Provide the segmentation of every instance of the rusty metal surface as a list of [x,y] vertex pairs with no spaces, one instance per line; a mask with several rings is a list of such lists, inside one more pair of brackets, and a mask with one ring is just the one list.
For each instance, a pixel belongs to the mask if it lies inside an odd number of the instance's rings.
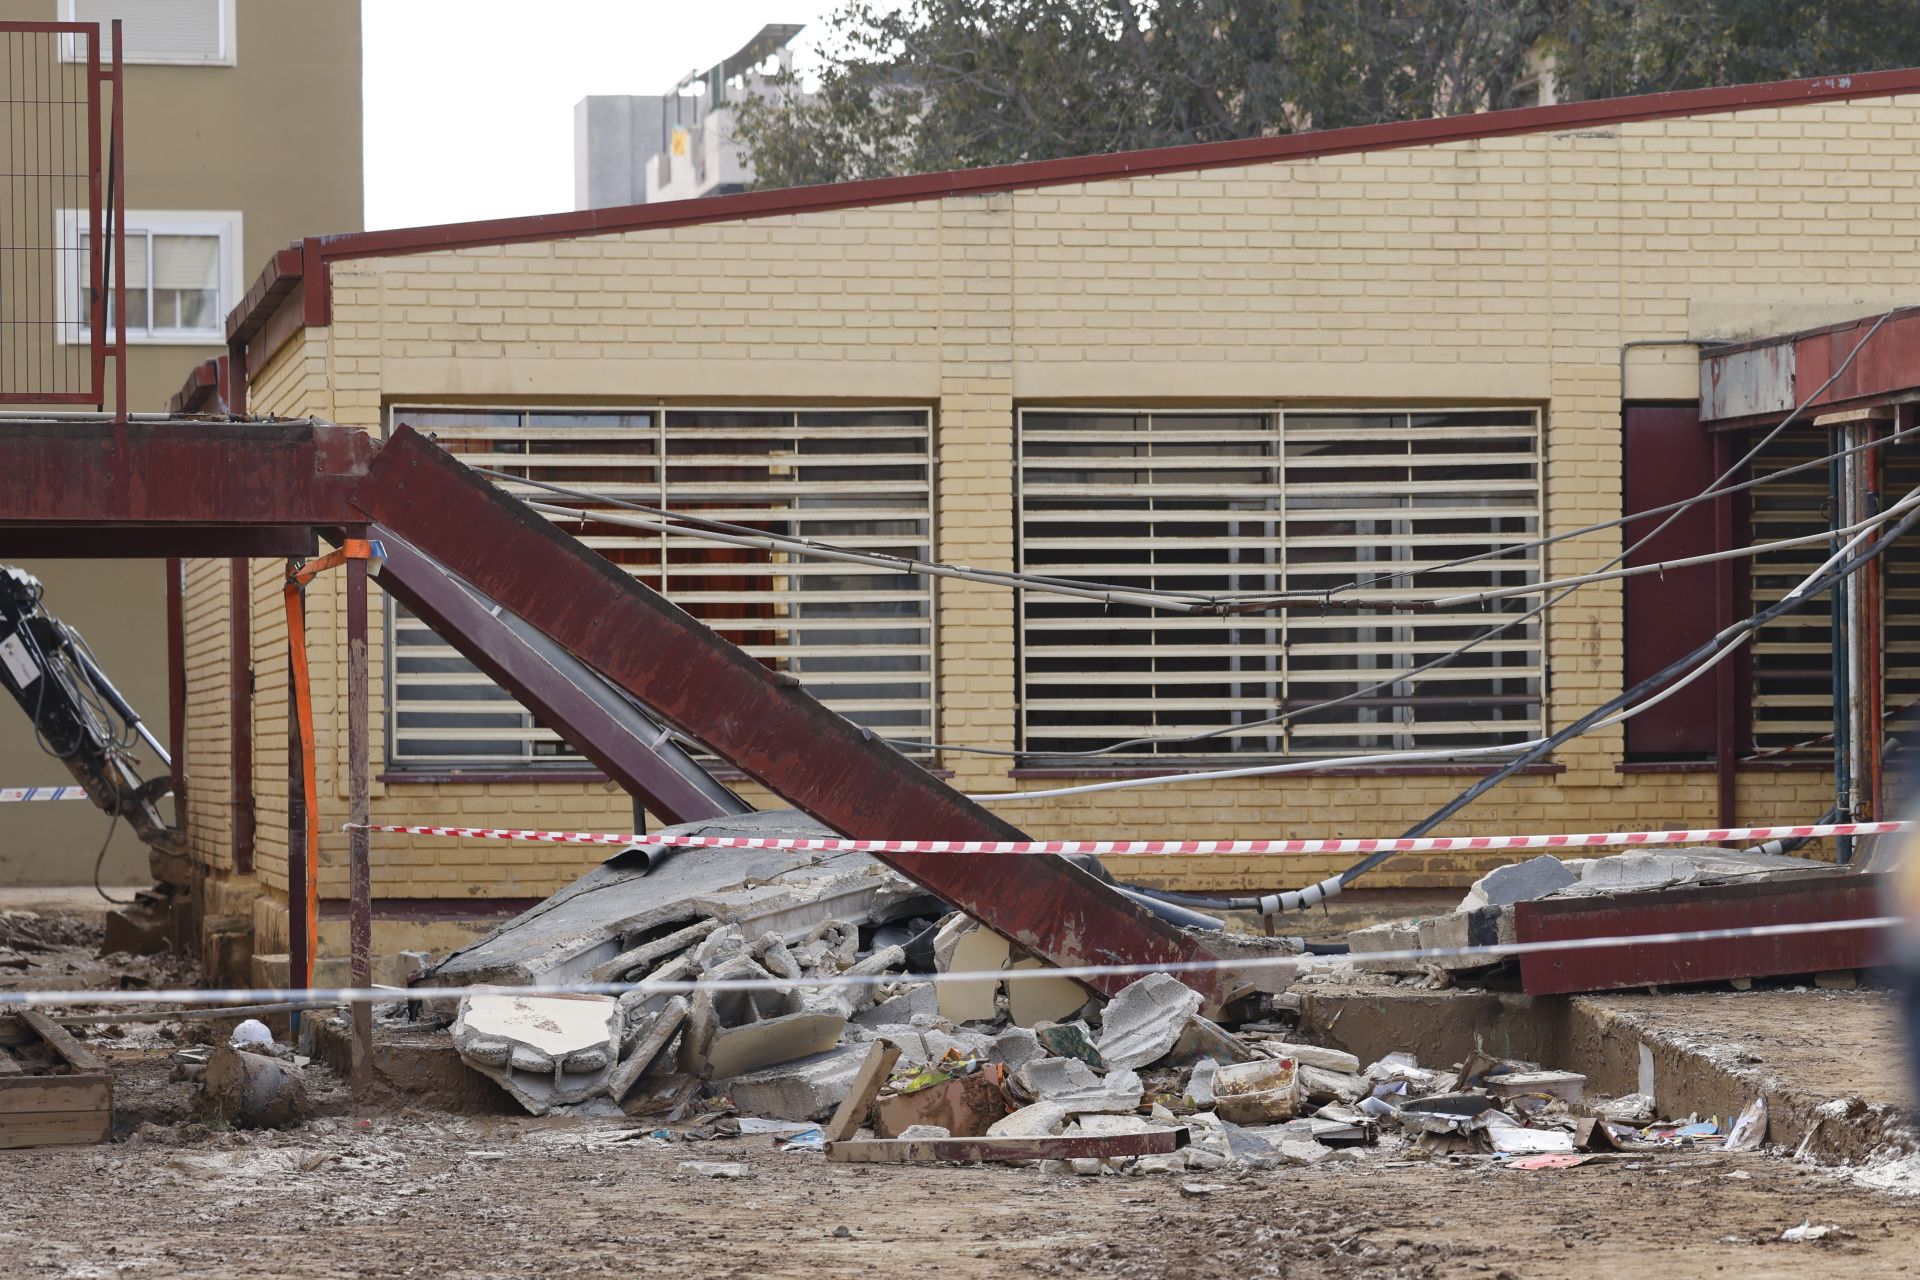
[[[203,420],[109,422],[25,419],[0,421],[0,538],[8,526],[169,525],[338,526],[361,521],[348,499],[374,452],[364,431],[314,421],[214,422]],[[123,546],[119,555],[147,554],[135,546]]]
[[[371,877],[369,833],[364,829],[370,815],[368,692],[368,561],[363,555],[346,561],[347,707],[349,822],[355,825],[348,836],[350,883],[350,972],[355,987],[371,982]],[[352,1076],[356,1087],[366,1087],[372,1079],[371,1006],[358,1002],[353,1009]]]
[[536,631],[530,636],[481,602],[429,558],[385,526],[374,526],[369,536],[382,542],[386,556],[374,581],[435,630],[437,634],[625,788],[643,800],[649,811],[673,824],[749,812],[752,808],[736,797],[591,670],[557,650]]
[[313,528],[296,526],[147,525],[135,533],[126,527],[45,525],[0,525],[0,560],[156,557],[225,559],[230,558],[277,558],[312,555],[318,545]]
[[[803,811],[846,836],[1019,839],[1019,829],[963,796],[879,739],[822,706],[791,677],[779,676],[519,502],[501,493],[426,438],[404,425],[384,444],[354,496],[361,509],[538,629],[659,715]],[[1058,857],[958,857],[904,853],[882,857],[889,865],[996,931],[1055,963],[1167,963],[1217,958],[1201,941],[1137,907],[1087,872]],[[1237,988],[1228,975],[1202,970],[1182,977],[1215,1005]],[[1088,981],[1104,993],[1116,991],[1131,979],[1109,976]]]
[[1702,421],[1715,421],[1752,418],[1767,415],[1782,415],[1794,408],[1796,353],[1790,342],[1715,355],[1703,353],[1700,363]]
[[[1516,903],[1515,941],[1528,942],[1730,929],[1769,925],[1872,918],[1884,914],[1885,876],[1835,872],[1789,876],[1756,883]],[[1665,943],[1526,954],[1520,958],[1522,989],[1529,994],[1556,994],[1853,969],[1881,963],[1882,939],[1872,930],[1853,929],[1708,941]]]

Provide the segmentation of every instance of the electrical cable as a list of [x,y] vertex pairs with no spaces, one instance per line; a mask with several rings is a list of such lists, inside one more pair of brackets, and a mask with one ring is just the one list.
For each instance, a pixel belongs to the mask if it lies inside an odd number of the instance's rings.
[[114,898],[106,892],[101,883],[101,875],[106,854],[121,821],[117,805],[111,816],[107,835],[97,855],[93,870],[93,885],[100,898],[113,905],[131,905],[135,900]]

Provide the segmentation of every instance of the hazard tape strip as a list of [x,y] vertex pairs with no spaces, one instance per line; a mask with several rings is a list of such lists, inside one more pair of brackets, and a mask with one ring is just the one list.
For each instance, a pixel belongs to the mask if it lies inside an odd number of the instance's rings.
[[62,786],[20,787],[0,788],[0,803],[16,802],[70,800],[83,800],[88,798],[85,788],[75,785]]
[[614,983],[565,983],[546,986],[454,986],[442,987],[169,989],[137,991],[0,991],[0,1005],[73,1006],[140,1004],[217,1006],[301,1001],[329,1005],[490,996],[621,995],[637,990],[652,994],[715,992],[790,991],[797,988],[873,987],[902,983],[994,982],[1198,972],[1341,968],[1358,962],[1455,960],[1482,957],[1491,960],[1530,954],[1657,945],[1687,944],[1913,926],[1913,921],[1896,915],[1702,930],[1443,948],[1421,948],[1327,956],[1280,953],[1268,956],[1189,962],[1111,964],[919,974],[892,973],[817,975],[794,978],[703,979]]
[[1480,836],[1318,839],[964,841],[633,834],[426,825],[348,824],[342,829],[397,834],[584,845],[642,845],[699,848],[782,850],[805,852],[1001,854],[1078,854],[1144,856],[1234,856],[1333,853],[1487,851],[1681,845],[1894,834],[1917,829],[1919,821],[1788,825],[1661,831]]

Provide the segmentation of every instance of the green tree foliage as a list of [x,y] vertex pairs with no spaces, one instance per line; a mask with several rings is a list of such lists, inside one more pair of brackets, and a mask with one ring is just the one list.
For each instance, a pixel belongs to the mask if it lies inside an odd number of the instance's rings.
[[737,104],[736,129],[763,187],[793,186],[1402,120],[1513,106],[1542,54],[1552,56],[1561,96],[1579,98],[1920,64],[1920,28],[1913,0],[909,0],[897,7],[852,0],[830,20],[827,64],[810,98],[788,77],[774,97]]

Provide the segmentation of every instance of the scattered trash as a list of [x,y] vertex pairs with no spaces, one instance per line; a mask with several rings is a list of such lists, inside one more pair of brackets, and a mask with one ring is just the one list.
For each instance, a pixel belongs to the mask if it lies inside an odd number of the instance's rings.
[[704,1177],[717,1179],[734,1180],[743,1179],[751,1176],[751,1167],[743,1163],[733,1162],[681,1161],[678,1167],[682,1170]]
[[1725,1149],[1731,1151],[1753,1151],[1759,1148],[1764,1138],[1768,1123],[1768,1111],[1765,1097],[1760,1097],[1747,1107],[1735,1123],[1725,1143]]
[[1808,1219],[1798,1226],[1785,1230],[1780,1238],[1783,1242],[1802,1243],[1819,1241],[1839,1233],[1839,1228],[1831,1224],[1815,1225]]
[[250,1018],[237,1023],[230,1034],[229,1043],[236,1047],[245,1046],[272,1045],[275,1039],[270,1029],[263,1022]]
[[1596,1158],[1592,1155],[1578,1155],[1567,1153],[1531,1155],[1507,1163],[1507,1167],[1519,1170],[1532,1171],[1555,1170],[1577,1167],[1588,1163]]
[[1188,1197],[1203,1197],[1218,1192],[1228,1190],[1228,1184],[1212,1183],[1199,1183],[1189,1182],[1181,1184],[1181,1195]]

